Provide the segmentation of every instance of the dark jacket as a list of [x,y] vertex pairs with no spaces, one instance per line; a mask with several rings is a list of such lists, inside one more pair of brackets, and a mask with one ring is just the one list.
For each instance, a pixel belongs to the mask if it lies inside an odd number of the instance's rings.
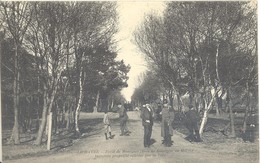
[[153,125],[153,121],[152,110],[150,107],[150,112],[147,107],[143,107],[141,113],[142,125],[144,126]]
[[186,114],[186,124],[188,128],[190,125],[198,124],[198,123],[200,119],[198,112],[194,109],[189,110]]

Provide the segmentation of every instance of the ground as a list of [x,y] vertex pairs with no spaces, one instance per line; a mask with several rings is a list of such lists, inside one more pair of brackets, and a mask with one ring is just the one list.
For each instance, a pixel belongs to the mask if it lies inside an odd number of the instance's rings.
[[[172,147],[165,147],[161,144],[160,127],[160,123],[156,122],[153,127],[152,138],[155,142],[150,148],[143,148],[143,128],[141,124],[140,113],[137,111],[128,111],[129,118],[128,127],[131,132],[129,136],[119,136],[120,134],[118,115],[115,113],[109,113],[112,121],[112,132],[115,136],[114,139],[106,140],[104,134],[102,121],[103,113],[82,113],[80,122],[81,130],[83,134],[79,139],[74,138],[70,133],[63,132],[53,139],[51,152],[46,150],[46,144],[39,146],[31,146],[30,141],[14,146],[3,144],[3,151],[4,163],[26,163],[30,162],[37,163],[59,163],[57,162],[67,163],[76,162],[74,163],[99,162],[107,163],[112,162],[163,162],[192,162],[190,163],[203,162],[214,162],[255,163],[259,162],[258,152],[259,150],[258,141],[255,143],[244,143],[241,138],[232,139],[226,138],[223,134],[209,131],[204,133],[202,136],[204,142],[200,143],[191,143],[185,140],[187,129],[180,127],[176,127],[172,138],[174,142]],[[214,127],[217,123],[212,120],[207,123]]]

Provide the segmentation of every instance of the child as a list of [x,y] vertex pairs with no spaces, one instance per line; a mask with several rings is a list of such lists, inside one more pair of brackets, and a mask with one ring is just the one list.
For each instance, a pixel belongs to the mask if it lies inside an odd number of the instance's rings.
[[112,139],[113,139],[113,136],[111,134],[111,129],[110,124],[109,117],[107,113],[107,111],[105,111],[104,118],[103,117],[103,122],[105,126],[104,125],[105,129],[105,136],[107,141],[108,139],[107,133],[108,134],[109,132],[109,138]]

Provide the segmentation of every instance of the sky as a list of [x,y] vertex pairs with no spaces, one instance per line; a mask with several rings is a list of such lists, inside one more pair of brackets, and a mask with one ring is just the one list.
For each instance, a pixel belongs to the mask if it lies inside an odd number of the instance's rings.
[[162,14],[165,6],[163,2],[158,1],[154,1],[150,2],[146,1],[139,2],[133,1],[126,1],[128,2],[119,1],[117,10],[119,15],[119,31],[116,36],[116,39],[119,40],[118,45],[118,58],[119,60],[123,59],[125,63],[131,66],[130,72],[128,74],[129,77],[128,82],[128,87],[123,89],[121,93],[125,97],[127,101],[130,101],[135,88],[138,86],[138,77],[147,70],[145,59],[144,55],[140,52],[138,48],[133,42],[133,33],[135,30],[141,23],[145,15],[152,11],[157,12]]

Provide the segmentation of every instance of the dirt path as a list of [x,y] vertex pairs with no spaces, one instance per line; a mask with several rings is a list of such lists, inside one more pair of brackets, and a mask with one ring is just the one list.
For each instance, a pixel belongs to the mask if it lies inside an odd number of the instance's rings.
[[[139,112],[128,112],[129,120],[128,127],[131,132],[130,136],[120,136],[119,123],[116,119],[117,115],[112,113],[112,130],[115,135],[114,139],[109,140],[105,140],[104,133],[105,132],[97,130],[93,135],[85,135],[80,139],[72,146],[57,154],[16,160],[9,160],[4,162],[7,163],[60,163],[83,163],[102,162],[107,163],[114,162],[133,162],[137,163],[142,162],[182,162],[187,163],[206,162],[204,163],[213,162],[230,162],[239,163],[258,162],[258,157],[254,155],[242,155],[239,151],[241,147],[235,144],[229,145],[223,144],[223,146],[209,146],[203,143],[193,143],[187,142],[184,138],[185,136],[175,131],[172,138],[174,142],[173,147],[164,147],[161,142],[160,130],[161,132],[160,124],[155,123],[153,127],[152,137],[156,142],[149,148],[143,148],[143,128],[139,116]],[[104,115],[99,113],[98,117],[100,118]],[[103,125],[99,124],[99,129]]]

